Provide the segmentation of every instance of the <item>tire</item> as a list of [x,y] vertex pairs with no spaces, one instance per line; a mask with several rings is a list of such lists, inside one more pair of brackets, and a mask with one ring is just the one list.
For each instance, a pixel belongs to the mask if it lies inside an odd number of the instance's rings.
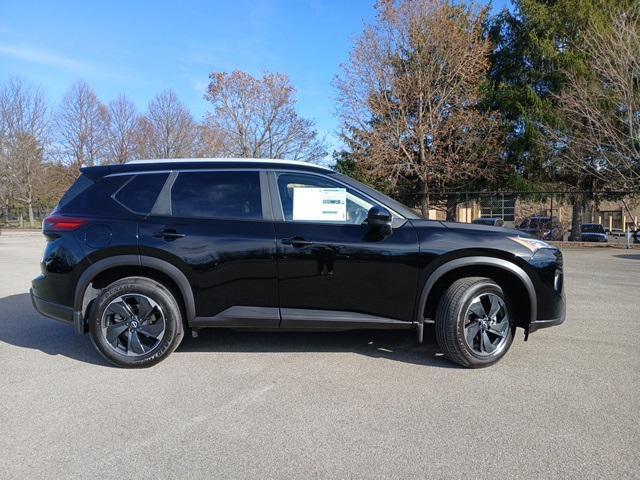
[[[491,279],[480,277],[467,277],[455,281],[446,291],[441,298],[437,308],[435,322],[436,339],[444,354],[455,363],[470,368],[486,367],[499,361],[509,349],[513,341],[516,324],[510,314],[509,301],[500,286]],[[495,305],[499,307],[491,317]],[[486,316],[482,317],[478,313],[482,313]]]
[[118,367],[133,368],[149,367],[161,361],[177,348],[185,334],[180,308],[174,296],[164,285],[145,277],[128,277],[116,281],[104,289],[93,303],[89,316],[89,327],[91,340],[98,352],[107,360]]

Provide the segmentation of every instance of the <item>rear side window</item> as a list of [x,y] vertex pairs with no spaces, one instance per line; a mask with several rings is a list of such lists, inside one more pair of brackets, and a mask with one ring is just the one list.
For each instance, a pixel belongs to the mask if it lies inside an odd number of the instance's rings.
[[155,173],[151,174],[139,174],[134,177],[121,188],[114,196],[115,200],[133,212],[146,215],[151,211],[160,192],[168,176],[168,173]]
[[172,216],[193,217],[227,219],[262,220],[262,211],[259,173],[255,171],[212,171],[208,172],[181,172],[173,184],[171,195]]

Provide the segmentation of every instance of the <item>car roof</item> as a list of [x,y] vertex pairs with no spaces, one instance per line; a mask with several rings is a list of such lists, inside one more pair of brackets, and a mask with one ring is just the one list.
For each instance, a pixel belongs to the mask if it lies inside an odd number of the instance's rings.
[[186,158],[182,159],[159,159],[137,160],[124,164],[84,167],[79,170],[93,179],[112,174],[157,171],[200,169],[225,169],[232,168],[265,169],[280,169],[284,168],[294,170],[329,173],[333,171],[328,167],[301,161],[274,159],[236,158]]

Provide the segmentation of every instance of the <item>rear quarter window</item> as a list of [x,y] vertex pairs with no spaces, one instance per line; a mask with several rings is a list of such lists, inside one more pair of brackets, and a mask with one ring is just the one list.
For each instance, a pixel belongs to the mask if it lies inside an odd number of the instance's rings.
[[87,175],[82,174],[66,192],[61,198],[57,206],[57,210],[65,206],[94,183],[91,179],[86,176]]
[[115,215],[117,216],[130,215],[130,212],[112,198],[112,195],[122,187],[127,181],[131,179],[131,175],[123,175],[121,176],[109,176],[101,178],[83,190],[63,205],[59,205],[59,212],[66,214],[109,216]]

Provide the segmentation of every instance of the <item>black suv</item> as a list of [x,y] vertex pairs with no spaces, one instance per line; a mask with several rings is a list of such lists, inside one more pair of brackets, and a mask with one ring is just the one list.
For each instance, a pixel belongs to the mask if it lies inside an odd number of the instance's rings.
[[435,323],[436,338],[443,352],[452,360],[466,367],[482,367],[497,362],[509,349],[518,326],[524,329],[525,337],[534,330],[562,323],[565,317],[562,256],[558,249],[520,232],[503,228],[424,220],[402,204],[344,175],[311,164],[284,161],[212,159],[208,160],[158,160],[85,168],[42,227],[47,243],[41,264],[42,274],[33,281],[31,293],[35,308],[44,315],[74,325],[77,333],[89,333],[96,348],[108,361],[123,367],[147,367],[166,357],[178,346],[187,328],[196,333],[203,327],[316,330],[399,329],[415,330],[421,342],[424,323]]

